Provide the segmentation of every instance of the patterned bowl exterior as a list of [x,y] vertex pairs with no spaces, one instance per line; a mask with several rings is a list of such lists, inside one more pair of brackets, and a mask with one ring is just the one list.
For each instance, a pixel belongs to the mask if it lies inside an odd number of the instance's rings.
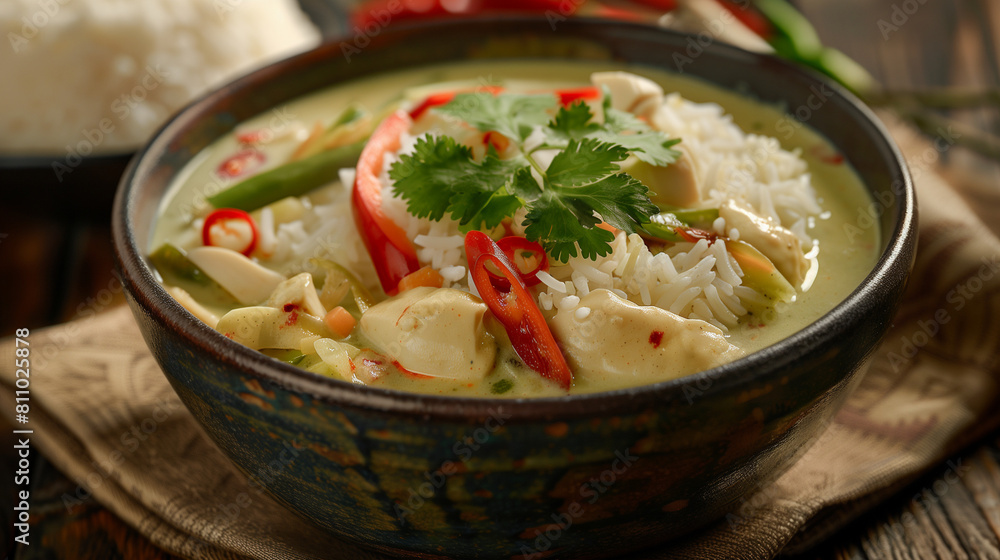
[[163,129],[130,166],[117,196],[113,219],[115,248],[130,304],[150,348],[185,405],[235,465],[284,504],[323,529],[374,549],[407,557],[520,558],[597,558],[649,546],[682,534],[728,514],[737,514],[740,502],[784,471],[815,439],[852,386],[885,331],[900,298],[913,259],[916,219],[914,193],[902,159],[872,114],[841,88],[781,61],[712,43],[684,70],[726,88],[748,91],[761,100],[800,107],[820,87],[835,91],[809,123],[827,136],[886,205],[881,220],[884,253],[872,274],[843,304],[789,339],[733,363],[678,380],[601,394],[521,401],[436,397],[367,388],[313,375],[243,348],[201,324],[174,302],[156,282],[143,258],[160,198],[176,173],[200,150],[242,120],[305,93],[357,77],[442,61],[499,58],[566,58],[601,61],[616,60],[671,69],[676,55],[690,56],[690,37],[646,26],[583,20],[560,21],[555,32],[545,18],[433,23],[382,30],[349,64],[338,41],[249,75],[192,104]]

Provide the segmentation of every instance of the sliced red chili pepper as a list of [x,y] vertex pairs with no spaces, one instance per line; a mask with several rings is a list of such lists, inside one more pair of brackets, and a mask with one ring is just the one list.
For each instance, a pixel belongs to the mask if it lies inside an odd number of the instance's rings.
[[237,132],[236,138],[239,143],[246,145],[254,145],[267,143],[274,138],[274,132],[266,128]]
[[[497,245],[511,263],[515,263],[513,270],[517,272],[521,280],[527,288],[538,284],[542,281],[537,277],[538,271],[547,271],[549,267],[548,259],[543,247],[539,243],[530,241],[523,237],[514,235],[509,235],[496,242]],[[538,261],[534,269],[525,272],[516,266],[516,252],[529,252],[535,255]],[[508,290],[510,285],[506,278],[486,269],[494,286],[501,290]]]
[[[518,356],[528,367],[568,390],[572,382],[572,373],[540,310],[522,282],[515,266],[509,261],[500,247],[484,233],[472,230],[466,235],[465,244],[466,254],[470,264],[471,276],[485,304],[504,327]],[[493,285],[486,267],[489,262],[496,266],[510,285],[510,291],[502,292]]]
[[724,7],[738,20],[745,26],[758,36],[766,40],[770,39],[774,34],[774,27],[764,15],[754,9],[749,9],[746,3],[741,0],[738,2],[731,0],[726,0],[719,3]]
[[[222,208],[214,211],[206,217],[202,229],[202,241],[205,246],[216,246],[231,249],[248,256],[252,253],[257,244],[258,238],[258,233],[256,225],[252,217],[246,211],[230,208]],[[245,225],[241,232],[237,225],[242,223]],[[241,237],[250,237],[242,240]]]
[[367,250],[374,264],[384,291],[389,295],[396,294],[400,280],[420,268],[414,247],[403,229],[382,213],[382,186],[378,177],[381,172],[385,153],[397,151],[400,146],[400,136],[413,124],[406,112],[397,111],[388,117],[376,128],[361,153],[356,170],[356,175],[352,196],[352,207],[356,223]]
[[489,131],[484,134],[483,139],[484,145],[491,146],[499,153],[503,153],[510,145],[510,140],[505,136],[495,131]]
[[223,161],[218,167],[216,171],[218,175],[228,178],[235,178],[245,175],[258,168],[264,163],[265,157],[263,153],[254,149],[244,149]]
[[555,93],[559,98],[561,104],[568,107],[577,101],[582,101],[600,99],[602,94],[599,88],[592,86],[584,86],[584,87],[556,90]]

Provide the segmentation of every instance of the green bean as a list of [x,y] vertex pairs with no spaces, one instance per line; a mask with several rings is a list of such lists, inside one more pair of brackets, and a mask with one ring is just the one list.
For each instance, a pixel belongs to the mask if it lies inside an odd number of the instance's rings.
[[713,208],[703,209],[667,209],[661,206],[661,213],[652,216],[652,221],[642,225],[642,229],[648,236],[671,242],[679,242],[687,240],[678,233],[677,229],[697,224],[705,224],[710,225],[719,215],[718,209]]
[[677,217],[670,213],[663,213],[653,216],[654,221],[642,225],[642,229],[650,236],[659,239],[671,242],[680,242],[686,240],[677,232],[677,228],[685,226],[684,222],[680,221]]
[[235,208],[249,212],[290,196],[300,196],[335,179],[339,169],[355,166],[365,142],[361,141],[321,152],[304,159],[287,163],[249,178],[218,194],[208,197],[208,201],[217,208]]
[[367,113],[361,105],[355,103],[348,106],[334,122],[327,128],[327,132],[332,132],[342,126],[353,123],[362,117],[367,114]]
[[823,46],[817,32],[809,20],[786,0],[754,0],[754,6],[767,19],[774,29],[774,34],[766,39],[778,54],[811,67],[833,78],[856,93],[862,93],[870,89],[875,83],[870,74],[859,64],[838,50]]
[[822,44],[815,29],[805,16],[799,12],[785,0],[754,0],[754,7],[773,25],[774,35],[767,40],[779,54],[801,61],[810,61],[818,58],[822,49]]
[[719,212],[717,208],[694,209],[687,209],[658,205],[662,214],[669,214],[673,216],[684,225],[694,225],[698,224],[711,225],[719,216]]

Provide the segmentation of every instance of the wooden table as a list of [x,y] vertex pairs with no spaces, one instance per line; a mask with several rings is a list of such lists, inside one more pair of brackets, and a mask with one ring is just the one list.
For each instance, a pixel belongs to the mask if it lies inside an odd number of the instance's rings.
[[[823,41],[855,58],[890,89],[948,86],[1000,87],[1000,53],[996,41],[1000,27],[1000,2],[993,0],[800,0],[796,3],[818,27]],[[795,557],[831,559],[1000,558],[1000,433],[996,433],[953,459],[930,470],[925,476],[806,555]],[[40,209],[8,204],[5,193],[15,185],[0,184],[0,293],[4,294],[0,316],[0,337],[22,327],[33,328],[70,320],[99,300],[122,299],[114,287],[109,228],[103,217],[95,221],[84,216],[51,216]],[[41,457],[35,457],[34,472],[32,546],[14,548],[8,522],[0,528],[11,559],[174,558],[158,549],[93,500],[67,511],[60,498],[76,486]],[[946,152],[946,172],[980,185],[966,195],[973,204],[996,204],[1000,197],[1000,163],[959,148]],[[980,130],[1000,133],[1000,113],[995,109],[952,113]],[[9,429],[0,428],[0,453],[10,453]],[[7,457],[0,465],[0,478],[10,481],[12,461]],[[958,465],[960,484],[941,484],[942,479],[954,476]],[[0,516],[9,522],[13,510],[3,507]],[[319,15],[329,18],[339,12],[332,8]]]

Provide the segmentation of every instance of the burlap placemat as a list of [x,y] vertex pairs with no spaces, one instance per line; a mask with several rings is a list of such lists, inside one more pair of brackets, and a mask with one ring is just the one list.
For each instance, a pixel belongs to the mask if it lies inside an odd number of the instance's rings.
[[[940,148],[894,124],[895,135],[909,157],[921,203],[920,251],[906,298],[893,327],[864,380],[817,443],[779,481],[762,489],[715,525],[690,537],[638,556],[645,559],[692,558],[771,558],[783,551],[800,550],[828,534],[895,489],[996,424],[994,407],[1000,356],[1000,241],[983,223],[995,223],[1000,204],[967,206],[958,187],[946,183],[933,171]],[[32,362],[28,423],[18,424],[14,407],[15,345],[10,339],[0,344],[0,399],[6,420],[34,433],[21,435],[79,485],[74,495],[63,496],[67,506],[95,498],[167,552],[198,559],[332,558],[372,559],[380,556],[334,539],[285,511],[235,470],[184,409],[144,345],[127,308],[116,308],[89,318],[29,334]]]

